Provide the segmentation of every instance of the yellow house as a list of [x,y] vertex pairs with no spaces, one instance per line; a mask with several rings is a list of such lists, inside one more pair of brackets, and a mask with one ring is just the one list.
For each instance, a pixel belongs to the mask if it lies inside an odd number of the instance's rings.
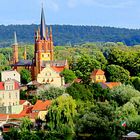
[[106,78],[104,74],[105,72],[100,69],[96,69],[98,70],[95,70],[92,72],[90,77],[93,83],[104,82],[106,82]]
[[64,76],[63,78],[60,74],[61,70],[59,71],[58,67],[56,70],[56,67],[54,67],[49,64],[47,64],[45,68],[37,75],[37,82],[41,84],[46,84],[46,83],[51,85],[54,86],[59,87],[64,85],[65,84],[64,81]]

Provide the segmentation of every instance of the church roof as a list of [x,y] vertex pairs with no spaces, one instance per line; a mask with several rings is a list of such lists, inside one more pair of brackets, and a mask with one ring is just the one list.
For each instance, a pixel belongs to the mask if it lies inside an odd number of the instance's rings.
[[42,39],[46,39],[46,28],[45,25],[46,27],[45,22],[44,10],[42,6],[41,19],[40,32],[40,38]]
[[13,66],[31,66],[32,65],[32,61],[30,60],[19,60],[17,63],[12,65]]

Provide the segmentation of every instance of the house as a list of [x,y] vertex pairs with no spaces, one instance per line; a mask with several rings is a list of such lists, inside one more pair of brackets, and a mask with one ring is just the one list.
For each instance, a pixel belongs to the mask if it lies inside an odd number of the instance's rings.
[[92,72],[90,77],[92,82],[94,83],[105,82],[106,82],[106,78],[104,74],[105,72],[100,69],[97,69]]
[[92,83],[96,83],[100,84],[103,89],[110,88],[108,89],[112,89],[113,88],[121,85],[121,82],[106,82],[105,72],[104,71],[100,69],[98,69],[94,70],[91,74],[90,79],[91,77],[91,81]]
[[48,111],[49,106],[51,105],[51,100],[41,101],[43,100],[38,100],[34,106],[32,110],[32,113],[38,113],[38,118],[42,119],[40,120],[45,120],[46,115]]
[[16,80],[12,80],[10,79],[3,82],[0,82],[0,112],[4,114],[17,114],[21,112],[23,108],[23,106],[19,104],[20,98],[20,89],[19,84]]
[[58,68],[54,66],[52,66],[50,64],[46,65],[46,67],[40,72],[41,73],[37,75],[37,82],[42,84],[46,84],[46,83],[51,85],[54,86],[59,87],[64,85],[65,84],[64,80],[64,76],[63,78],[60,73],[61,73],[62,70],[63,72],[64,67],[60,67]]
[[1,74],[1,81],[3,81],[3,82],[10,79],[18,81],[20,83],[21,82],[20,78],[20,74],[15,70],[9,70],[7,71],[2,71]]

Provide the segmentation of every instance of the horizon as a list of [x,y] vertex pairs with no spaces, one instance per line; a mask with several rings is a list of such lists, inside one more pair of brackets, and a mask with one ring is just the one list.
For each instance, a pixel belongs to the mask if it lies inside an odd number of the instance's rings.
[[31,0],[29,1],[25,0],[21,2],[17,0],[10,1],[6,0],[0,2],[0,14],[1,20],[0,25],[26,25],[37,24],[37,26],[40,22],[41,6],[42,1],[43,3],[44,10],[45,12],[46,24],[53,25],[62,25],[91,26],[112,27],[120,28],[135,29],[140,29],[140,8],[139,10],[140,1],[136,0],[112,0],[106,0],[108,1],[100,0],[47,0]]

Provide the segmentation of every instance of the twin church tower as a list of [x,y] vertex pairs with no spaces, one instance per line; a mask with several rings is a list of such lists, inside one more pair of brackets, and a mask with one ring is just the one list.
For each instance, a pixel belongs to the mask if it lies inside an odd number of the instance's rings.
[[59,61],[54,61],[54,49],[53,42],[52,27],[49,28],[49,30],[46,26],[45,19],[44,10],[42,7],[41,16],[41,22],[40,27],[35,33],[35,37],[34,35],[35,40],[34,51],[34,56],[33,60],[27,60],[26,57],[26,49],[25,47],[24,56],[24,60],[18,60],[18,46],[16,34],[15,32],[14,37],[14,43],[12,47],[13,47],[13,63],[12,65],[13,69],[17,69],[19,72],[23,67],[26,69],[30,70],[32,75],[32,80],[36,80],[37,76],[42,70],[44,67],[45,69],[46,64],[50,64],[50,66],[57,70],[59,69],[63,70],[67,64],[66,65],[66,61],[61,62]]

